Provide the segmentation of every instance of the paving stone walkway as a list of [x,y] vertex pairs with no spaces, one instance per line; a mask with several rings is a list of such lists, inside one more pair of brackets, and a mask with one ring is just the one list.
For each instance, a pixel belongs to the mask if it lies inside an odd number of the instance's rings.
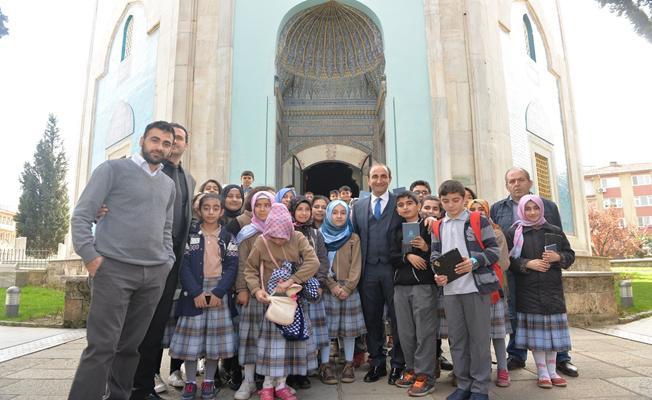
[[[525,369],[512,373],[512,387],[503,389],[494,387],[489,395],[495,400],[524,399],[608,399],[612,400],[652,398],[652,345],[587,330],[573,328],[571,333],[573,342],[573,361],[580,369],[580,378],[569,378],[569,387],[546,390],[537,388],[534,364],[530,358]],[[77,339],[70,342],[0,363],[0,400],[44,400],[66,399],[69,388],[81,352],[85,346],[85,339]],[[358,371],[358,381],[352,384],[329,386],[320,384],[316,378],[312,379],[313,389],[298,391],[298,399],[324,400],[329,399],[382,400],[408,399],[405,390],[389,386],[385,381],[369,384],[361,382],[365,371]],[[438,383],[436,392],[425,399],[443,399],[454,390],[446,377]],[[180,399],[180,392],[172,389],[162,395],[165,400]],[[233,399],[233,391],[224,388],[218,395],[218,399]],[[0,327],[0,343],[6,334]],[[168,371],[168,365],[163,365],[163,371]]]

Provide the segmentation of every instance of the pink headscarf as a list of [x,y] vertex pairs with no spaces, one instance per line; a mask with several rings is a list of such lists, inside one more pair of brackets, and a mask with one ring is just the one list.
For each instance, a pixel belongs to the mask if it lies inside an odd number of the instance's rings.
[[[520,257],[523,245],[523,226],[540,226],[547,222],[544,216],[544,204],[541,198],[536,195],[528,194],[521,198],[518,204],[517,213],[519,220],[513,224],[517,226],[514,237],[514,245],[510,253],[510,256],[515,258]],[[534,202],[539,208],[541,212],[538,220],[533,222],[528,220],[525,216],[525,205],[530,201]]]
[[255,209],[255,205],[257,200],[261,197],[267,198],[271,203],[274,203],[274,196],[271,192],[267,191],[261,191],[254,194],[251,200],[252,217],[251,224],[258,232],[263,232],[265,225],[265,221],[260,219],[256,216]]
[[268,239],[271,238],[277,238],[289,240],[294,232],[294,227],[291,215],[286,206],[281,203],[274,203],[267,218],[263,232],[263,236]]

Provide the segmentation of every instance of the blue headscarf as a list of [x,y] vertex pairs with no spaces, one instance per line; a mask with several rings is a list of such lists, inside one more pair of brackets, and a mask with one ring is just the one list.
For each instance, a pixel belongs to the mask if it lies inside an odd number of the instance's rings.
[[279,190],[276,195],[275,200],[276,203],[281,203],[283,198],[288,192],[292,192],[293,196],[291,197],[296,197],[296,195],[295,191],[291,188],[283,188]]
[[[329,252],[336,251],[346,243],[352,235],[353,231],[350,215],[350,209],[347,203],[341,200],[330,201],[327,207],[326,214],[324,221],[320,228],[320,231],[323,235],[326,247]],[[337,226],[332,223],[332,216],[334,208],[339,205],[345,206],[346,214],[346,222],[341,226]]]

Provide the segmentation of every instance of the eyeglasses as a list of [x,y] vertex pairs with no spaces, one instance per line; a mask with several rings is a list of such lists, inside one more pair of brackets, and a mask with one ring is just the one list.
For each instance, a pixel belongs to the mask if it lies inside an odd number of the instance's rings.
[[428,195],[430,192],[426,190],[422,191],[416,190],[412,192],[418,195]]

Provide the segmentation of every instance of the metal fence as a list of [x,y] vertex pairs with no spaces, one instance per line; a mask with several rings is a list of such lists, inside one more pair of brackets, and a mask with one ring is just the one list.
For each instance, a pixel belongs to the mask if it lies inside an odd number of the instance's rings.
[[41,269],[46,268],[49,260],[55,257],[55,254],[47,250],[37,250],[15,249],[0,249],[0,264],[15,264],[20,269]]

